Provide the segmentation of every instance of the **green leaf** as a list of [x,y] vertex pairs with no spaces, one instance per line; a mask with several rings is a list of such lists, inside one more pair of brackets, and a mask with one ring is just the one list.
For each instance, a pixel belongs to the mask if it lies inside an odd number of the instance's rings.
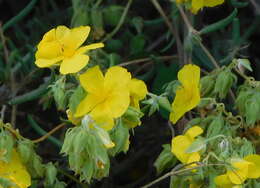
[[176,158],[171,151],[171,147],[170,144],[166,144],[164,145],[163,146],[163,150],[158,157],[155,162],[154,164],[155,168],[156,166],[157,174],[159,174],[165,170],[166,170],[173,167],[176,164],[177,160]]
[[231,23],[236,16],[238,12],[237,9],[234,9],[234,10],[229,16],[224,19],[212,24],[205,27],[199,31],[200,35],[201,35],[213,32],[217,30],[219,30],[225,27],[230,23]]
[[103,9],[104,20],[105,24],[112,26],[116,26],[119,22],[123,12],[124,8],[123,6],[115,5],[110,5]]
[[45,172],[45,176],[46,184],[49,185],[53,185],[56,179],[57,171],[56,167],[50,162],[46,165],[45,166],[45,170],[46,168]]
[[188,153],[198,152],[199,151],[206,147],[206,144],[205,139],[200,137],[201,138],[197,138],[190,146],[185,152]]
[[251,64],[249,60],[247,59],[237,59],[238,65],[241,65],[248,70],[252,72],[253,70],[251,66]]
[[76,111],[77,107],[84,97],[85,97],[86,93],[84,89],[80,86],[78,86],[77,89],[75,89],[73,94],[72,95],[69,100],[69,107],[70,111],[74,114]]
[[134,36],[130,41],[130,54],[137,54],[141,53],[144,49],[146,41],[145,38],[145,36],[141,34]]

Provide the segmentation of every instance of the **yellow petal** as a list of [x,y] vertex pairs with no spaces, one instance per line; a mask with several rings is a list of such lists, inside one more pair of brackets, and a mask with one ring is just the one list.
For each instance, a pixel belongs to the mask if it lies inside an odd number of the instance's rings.
[[249,155],[244,158],[244,160],[245,160],[252,163],[252,165],[249,165],[248,174],[248,178],[253,178],[255,179],[260,177],[260,155],[252,154],[253,155]]
[[100,127],[106,130],[111,130],[113,128],[114,124],[113,116],[112,118],[111,116],[109,106],[108,106],[104,103],[100,103],[91,111],[90,115]]
[[178,73],[178,78],[182,85],[177,89],[175,98],[172,104],[172,111],[170,115],[170,120],[175,124],[184,114],[192,109],[198,105],[200,101],[199,81],[200,79],[200,69],[199,67],[195,65],[189,64],[190,65],[185,65]]
[[90,50],[96,49],[104,47],[104,44],[102,43],[94,43],[92,44],[80,47],[77,51],[76,53],[84,53]]
[[123,88],[121,88],[122,90],[115,91],[111,93],[109,97],[105,100],[106,106],[109,106],[110,112],[111,117],[116,118],[117,118],[123,115],[126,111],[130,103],[130,99],[129,94],[127,87]]
[[80,82],[83,87],[87,92],[92,93],[101,93],[103,89],[104,83],[104,77],[99,67],[100,66],[96,66],[92,68],[89,68],[85,73],[81,74],[79,78],[80,78]]
[[131,79],[131,75],[127,70],[127,69],[117,66],[115,66],[108,69],[105,75],[105,78],[104,87],[107,89],[105,90],[116,89],[119,87],[123,87],[125,88],[127,86]]
[[87,38],[89,34],[90,30],[90,27],[88,26],[79,26],[81,27],[77,27],[70,30],[69,31],[68,33],[64,34],[62,38],[61,37],[61,42],[65,47],[66,48],[74,49],[75,50],[81,46]]
[[62,62],[60,66],[60,73],[63,74],[76,73],[80,71],[82,69],[87,65],[89,60],[89,56],[81,54],[77,54],[69,58],[65,58]]
[[62,57],[56,57],[58,58],[50,59],[37,59],[35,62],[36,65],[41,68],[47,67],[51,67],[51,66],[56,64],[64,58]]
[[188,160],[191,155],[190,153],[186,153],[185,151],[189,148],[192,143],[188,137],[181,135],[179,136],[177,136],[172,139],[172,150],[171,148],[172,153],[176,156],[178,160],[185,164],[186,164]]
[[186,88],[181,88],[177,89],[175,98],[172,104],[172,111],[170,114],[170,119],[173,123],[174,124],[187,112],[191,110],[198,105],[200,101],[200,97],[199,88],[195,86],[196,87]]
[[[6,178],[8,179],[17,185],[21,188],[26,188],[30,186],[31,184],[31,179],[30,175],[27,171],[25,167],[22,163],[19,154],[15,151],[17,150],[13,150],[12,155],[11,161],[8,163],[6,163],[2,161],[0,161],[0,167],[1,165],[0,172],[0,177]],[[2,169],[4,170],[1,170]]]
[[60,42],[65,38],[69,36],[70,34],[70,29],[63,25],[59,26],[58,26],[55,31],[56,33],[55,32],[56,36],[56,40],[58,40]]
[[178,73],[178,79],[181,83],[184,88],[190,88],[195,86],[199,87],[200,73],[200,68],[198,66],[191,64],[187,64],[189,65],[185,65]]
[[56,40],[56,33],[55,29],[51,29],[51,30],[44,34],[43,38],[42,39],[38,45],[37,48],[40,48],[42,44],[46,42],[50,42]]
[[[187,161],[187,164],[195,162],[199,162],[200,160],[200,154],[198,152],[194,152],[192,153],[191,153]],[[196,164],[191,164],[193,165],[189,165],[189,167],[194,167],[198,165]]]
[[135,79],[131,79],[130,84],[129,82],[130,93],[131,97],[133,97],[137,99],[138,100],[142,100],[147,94],[148,93],[146,85],[142,80]]
[[204,6],[211,7],[213,7],[224,3],[224,0],[204,0]]
[[60,44],[58,42],[54,41],[55,42],[50,42],[42,43],[42,45],[40,45],[40,49],[39,47],[36,53],[35,56],[36,59],[51,59],[56,58],[62,56],[62,50]]
[[230,180],[227,174],[223,174],[225,175],[216,176],[214,180],[214,181],[218,187],[223,188],[233,188],[233,184],[234,185]]
[[204,0],[192,0],[192,6],[191,4],[192,8],[191,8],[193,13],[196,14],[199,10],[203,8],[204,4]]
[[76,112],[74,116],[76,117],[80,117],[83,116],[88,113],[92,110],[101,102],[102,102],[102,98],[101,98],[98,96],[94,94],[88,94],[80,103],[77,107],[77,108]]
[[185,136],[189,137],[191,140],[194,140],[194,138],[203,133],[203,129],[201,127],[197,126],[194,126],[190,128],[186,131]]
[[239,161],[235,160],[237,161],[233,161],[231,162],[232,166],[236,169],[229,170],[228,169],[227,174],[230,180],[233,184],[242,184],[248,177],[248,173],[249,165],[252,164],[244,160],[237,160]]

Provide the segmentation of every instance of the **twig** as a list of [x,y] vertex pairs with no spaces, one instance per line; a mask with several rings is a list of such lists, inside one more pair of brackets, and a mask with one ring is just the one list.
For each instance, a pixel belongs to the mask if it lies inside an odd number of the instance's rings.
[[4,116],[6,108],[6,105],[3,105],[1,111],[1,121],[4,122]]
[[[190,23],[186,15],[183,10],[179,5],[178,8],[184,21],[186,25],[190,31],[196,34],[199,32],[197,31],[196,31]],[[199,44],[202,49],[211,61],[215,67],[219,69],[220,67],[215,59],[208,50],[203,44],[201,41]]]
[[259,13],[260,15],[260,6],[254,1],[256,0],[250,0],[250,1],[255,8],[255,9],[258,15]]
[[164,12],[162,8],[158,2],[157,0],[151,0],[152,3],[160,14],[164,20],[167,26],[169,27],[170,31],[175,38],[176,39],[177,49],[178,54],[181,64],[183,64],[184,63],[183,58],[183,48],[179,35],[178,31],[176,27],[173,27],[172,23],[171,22]]
[[51,135],[56,132],[56,131],[60,129],[66,125],[65,123],[62,123],[60,124],[54,128],[46,134],[43,136],[37,139],[33,140],[34,143],[38,143],[45,140],[46,139]]
[[202,43],[203,42],[198,43],[200,44],[200,46],[205,53],[211,61],[215,67],[219,69],[220,67],[215,59],[208,50]]
[[162,176],[146,185],[141,187],[142,188],[146,188],[150,187],[155,184],[171,176],[173,176],[179,174],[180,174],[191,171],[192,170],[197,169],[202,167],[211,166],[226,166],[226,164],[222,163],[224,164],[205,164],[199,162],[195,162],[185,165],[181,166],[181,168],[187,166],[189,166],[195,163],[200,165],[194,166],[196,167],[187,168],[180,170],[176,170],[180,168],[175,168],[171,171]]
[[[15,78],[12,70],[11,69],[11,62],[9,62],[9,52],[7,48],[5,39],[4,32],[3,34],[4,28],[2,27],[2,23],[0,21],[0,35],[3,46],[4,53],[4,57],[10,76],[10,80],[11,94],[12,98],[14,97],[15,93],[15,87],[16,83],[15,82]],[[15,105],[12,106],[11,120],[11,124],[15,129],[16,119],[17,106]]]
[[107,34],[107,36],[100,42],[104,42],[115,35],[120,28],[123,24],[129,9],[133,1],[134,0],[128,0],[128,2],[120,19],[119,22],[116,27],[111,33]]
[[[143,62],[149,61],[153,58],[144,58],[142,59],[138,59],[130,61],[124,62],[120,64],[117,65],[120,66],[124,66],[122,67],[134,64],[142,63]],[[172,55],[174,56],[167,56],[155,57],[159,60],[168,60],[176,58],[179,58],[175,55],[176,56]]]

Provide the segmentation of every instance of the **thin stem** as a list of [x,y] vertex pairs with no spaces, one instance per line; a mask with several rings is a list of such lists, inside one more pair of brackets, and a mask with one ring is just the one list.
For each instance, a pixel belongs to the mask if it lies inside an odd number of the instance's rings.
[[183,65],[184,62],[183,61],[183,48],[179,35],[178,30],[174,27],[173,26],[169,18],[167,17],[162,8],[158,2],[157,0],[151,0],[152,3],[157,10],[160,14],[164,20],[167,26],[169,27],[170,31],[175,38],[176,39],[177,49],[178,54],[180,61]]
[[[3,34],[4,28],[2,27],[2,23],[0,21],[0,35],[1,41],[3,45],[4,55],[5,62],[7,66],[8,71],[10,75],[10,80],[11,94],[12,98],[14,97],[15,93],[15,88],[16,86],[14,74],[12,70],[11,69],[11,62],[9,60],[9,52],[7,48],[5,39],[4,32]],[[17,106],[15,105],[12,106],[11,119],[11,124],[14,128],[16,123],[16,118]]]
[[[126,66],[140,63],[148,61],[149,61],[153,58],[141,58],[143,59],[138,59],[130,61],[124,62],[120,64],[118,64],[118,66],[122,66],[122,67]],[[171,56],[167,56],[155,57],[159,60],[168,60],[176,58],[179,58],[175,55]]]
[[[196,34],[198,33],[197,30],[195,30],[189,21],[189,20],[183,10],[182,7],[178,6],[178,8],[184,21],[186,26],[187,26],[190,31]],[[203,42],[198,43],[200,44],[200,46],[205,53],[211,61],[215,67],[219,69],[220,67],[215,59],[208,50],[202,43]]]
[[119,22],[116,27],[111,33],[107,34],[107,36],[100,42],[105,42],[107,40],[111,38],[116,34],[123,24],[129,9],[133,1],[134,0],[129,0],[120,19]]
[[[198,163],[200,164],[194,167],[188,168],[186,168],[181,170],[177,170],[177,171],[174,169],[171,171],[162,176],[146,185],[141,187],[142,188],[148,188],[157,183],[171,176],[173,176],[179,174],[180,174],[191,171],[192,170],[197,169],[202,167],[211,166],[226,166],[226,164],[204,164]],[[192,163],[188,164],[182,167],[188,166],[192,164],[193,164],[195,163]]]
[[35,143],[38,143],[43,141],[48,138],[48,137],[54,133],[58,130],[65,126],[66,124],[67,123],[62,123],[60,124],[54,128],[46,134],[41,137],[32,141]]
[[216,68],[219,69],[220,69],[220,67],[215,59],[204,45],[200,42],[200,44],[199,42],[200,46],[205,53],[211,61]]

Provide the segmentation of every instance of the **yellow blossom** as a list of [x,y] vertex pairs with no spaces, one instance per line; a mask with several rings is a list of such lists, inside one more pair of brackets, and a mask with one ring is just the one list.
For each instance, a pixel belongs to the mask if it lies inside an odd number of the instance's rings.
[[65,26],[59,26],[51,30],[45,34],[40,42],[37,47],[37,51],[35,55],[36,60],[35,63],[37,66],[42,68],[46,67],[50,67],[56,65],[60,65],[60,73],[64,74],[73,73],[79,72],[81,70],[87,65],[89,60],[89,56],[84,53],[94,49],[104,47],[103,43],[95,43],[80,47],[84,43],[88,36],[90,31],[90,26],[82,26],[70,29]]
[[182,162],[184,164],[193,163],[191,162],[196,162],[200,161],[200,156],[199,152],[197,152],[187,153],[186,151],[191,145],[195,140],[195,138],[203,133],[203,129],[198,126],[191,127],[193,128],[188,129],[184,135],[180,135],[173,138],[172,141],[172,150],[171,148],[172,153],[176,156],[178,160]]
[[197,14],[198,11],[204,7],[214,7],[224,3],[224,0],[189,0],[191,1],[187,0],[176,0],[176,3],[181,4],[179,3],[184,3],[188,2],[191,3],[191,9],[192,13]]
[[[15,151],[17,150],[13,150],[12,155],[10,162],[7,163],[3,161],[0,161],[0,177],[8,179],[10,181],[15,184],[20,188],[26,188],[30,186],[31,184],[31,179],[30,175],[27,171],[25,166],[22,163],[19,154]],[[16,187],[11,187],[14,188]]]
[[97,65],[95,67],[88,69],[84,74],[80,75],[80,82],[82,86],[88,93],[86,97],[81,101],[76,110],[75,117],[79,117],[83,116],[87,114],[91,116],[95,120],[98,125],[106,130],[112,129],[114,125],[114,118],[117,118],[123,115],[127,109],[130,103],[130,94],[129,90],[128,85],[131,79],[131,75],[126,69],[117,66],[109,68],[104,76]]
[[172,111],[170,114],[170,118],[171,122],[175,124],[184,114],[192,109],[198,105],[200,101],[200,92],[199,88],[200,74],[200,69],[199,67],[195,65],[189,64],[190,65],[185,65],[178,73],[178,80],[181,82],[181,86],[177,89],[175,98],[172,104]]
[[260,177],[260,155],[253,154],[247,156],[242,159],[233,159],[231,160],[231,164],[234,169],[231,169],[227,170],[226,174],[220,175],[215,178],[215,182],[218,187],[229,188],[235,188],[239,187],[248,179],[253,178],[251,179],[256,179]]

